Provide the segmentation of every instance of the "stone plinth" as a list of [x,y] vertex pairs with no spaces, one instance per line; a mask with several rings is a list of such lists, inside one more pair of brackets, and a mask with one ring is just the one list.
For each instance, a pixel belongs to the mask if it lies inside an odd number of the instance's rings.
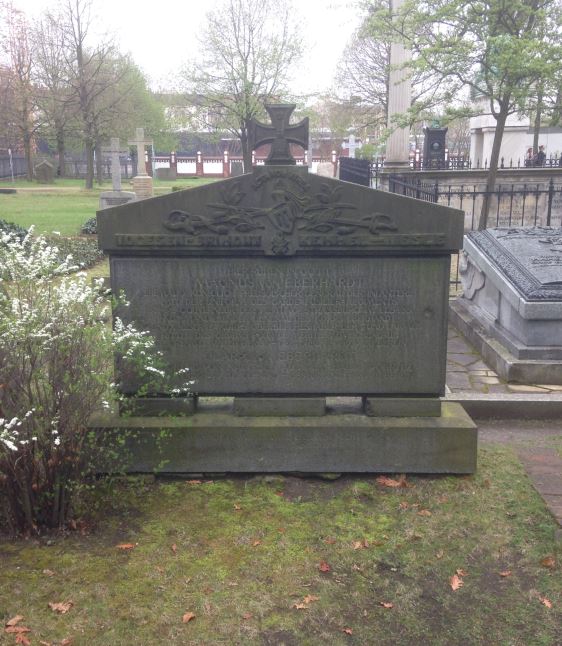
[[120,206],[129,202],[136,200],[137,196],[134,192],[124,191],[105,191],[100,194],[100,201],[99,208],[103,209],[116,206]]
[[500,228],[471,233],[466,236],[460,271],[464,294],[452,308],[455,324],[481,352],[503,379],[528,383],[562,384],[562,229],[537,227],[533,228]]
[[138,197],[136,198],[140,200],[148,198],[153,197],[153,181],[151,177],[147,175],[137,175],[132,180],[134,194]]

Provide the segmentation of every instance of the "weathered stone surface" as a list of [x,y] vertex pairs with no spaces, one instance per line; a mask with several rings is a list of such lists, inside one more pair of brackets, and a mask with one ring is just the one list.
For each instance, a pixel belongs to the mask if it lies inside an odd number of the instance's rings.
[[253,417],[258,416],[323,416],[326,412],[326,399],[310,397],[303,398],[287,397],[236,397],[234,400],[234,413],[240,416],[249,416]]
[[105,191],[100,193],[100,201],[99,208],[103,209],[111,207],[120,206],[128,203],[137,199],[136,193],[129,191],[120,191]]
[[[150,473],[156,470],[164,473],[221,472],[287,472],[318,473],[327,472],[473,473],[476,468],[477,429],[459,404],[443,403],[443,415],[438,418],[380,418],[357,415],[332,415],[296,418],[242,417],[220,414],[198,414],[184,420],[180,418],[98,418],[92,421],[92,428],[109,436],[125,431],[124,455],[132,457],[126,469],[131,472]],[[103,472],[104,466],[100,464],[97,468]]]
[[44,160],[37,164],[34,169],[36,179],[38,183],[45,184],[50,184],[54,182],[54,169],[53,165],[49,162]]
[[434,398],[405,398],[397,397],[393,398],[379,397],[366,397],[364,400],[364,410],[366,415],[381,417],[439,417],[441,414],[441,400]]
[[170,415],[189,416],[195,413],[197,406],[197,398],[193,396],[191,397],[178,397],[174,398],[166,397],[145,397],[133,398],[127,402],[122,408],[128,415],[132,415],[140,417],[156,417],[164,415]]
[[499,228],[470,233],[465,238],[463,262],[459,266],[465,294],[453,307],[456,324],[504,379],[526,383],[562,383],[562,228],[533,227],[529,228]]

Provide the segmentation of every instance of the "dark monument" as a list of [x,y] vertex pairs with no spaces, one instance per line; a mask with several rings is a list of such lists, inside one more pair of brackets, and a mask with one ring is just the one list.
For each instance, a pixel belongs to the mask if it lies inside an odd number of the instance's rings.
[[[293,106],[268,106],[274,126],[254,125],[256,142],[273,144],[269,163],[243,176],[98,212],[98,233],[101,248],[110,254],[112,290],[124,290],[131,305],[118,314],[151,331],[173,368],[190,367],[200,404],[192,417],[113,418],[97,422],[98,427],[142,429],[143,442],[129,442],[134,459],[130,470],[151,470],[164,458],[166,472],[266,471],[301,472],[473,472],[476,464],[476,428],[460,405],[439,401],[445,386],[447,319],[450,254],[460,247],[464,215],[459,211],[314,175],[288,160],[288,141],[307,145],[306,123],[288,125]],[[355,396],[358,408],[330,408],[326,407],[326,396]],[[233,396],[230,411],[211,410],[206,396]],[[168,399],[145,399],[145,410],[166,415]],[[161,456],[154,448],[161,428],[170,430]],[[141,385],[132,379],[122,385],[126,394],[134,394]]]
[[426,127],[424,130],[423,169],[446,169],[445,153],[446,147],[446,135],[448,128],[430,127]]
[[369,160],[359,159],[347,157],[339,157],[339,179],[342,181],[350,182],[369,187],[371,186],[371,164]]
[[464,253],[460,269],[465,294],[452,305],[452,315],[455,325],[482,353],[487,362],[506,380],[527,383],[562,384],[562,228],[531,227],[527,228],[498,228],[469,233],[465,238]]

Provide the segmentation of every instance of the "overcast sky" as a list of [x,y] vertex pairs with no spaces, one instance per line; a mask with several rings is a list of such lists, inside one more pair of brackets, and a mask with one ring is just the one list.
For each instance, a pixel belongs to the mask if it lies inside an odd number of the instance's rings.
[[[149,77],[153,88],[165,87],[169,80],[182,64],[195,55],[197,34],[202,30],[206,12],[221,0],[164,0],[160,2],[153,0],[92,0],[94,21],[104,30],[115,35],[123,52],[130,52],[136,62]],[[290,84],[291,90],[296,93],[324,92],[331,86],[338,61],[347,42],[360,21],[360,13],[354,0],[293,0],[302,18],[299,22],[305,42],[305,56]],[[47,7],[54,9],[57,0],[14,0],[14,4],[30,17],[34,17]]]

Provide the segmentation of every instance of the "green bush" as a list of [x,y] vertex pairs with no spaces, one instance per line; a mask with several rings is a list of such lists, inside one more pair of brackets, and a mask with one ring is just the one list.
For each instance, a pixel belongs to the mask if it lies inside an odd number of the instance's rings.
[[8,233],[16,235],[20,240],[24,238],[28,233],[28,230],[12,222],[10,222],[0,219],[0,233]]
[[[46,528],[63,527],[71,516],[73,500],[91,474],[91,464],[100,454],[105,457],[112,447],[103,446],[88,432],[87,423],[94,410],[118,395],[119,383],[113,383],[114,356],[118,355],[127,368],[155,380],[147,386],[152,391],[173,394],[162,354],[155,349],[153,337],[114,317],[114,328],[107,324],[110,303],[98,285],[91,286],[84,271],[69,275],[75,268],[70,257],[60,261],[61,252],[44,238],[29,235],[22,240],[11,234],[1,234],[0,239],[0,510],[12,532],[31,534]],[[190,381],[182,384],[182,392],[189,391]],[[69,239],[59,238],[58,244]]]
[[84,234],[97,234],[97,220],[94,216],[93,218],[88,219],[81,228],[81,233]]
[[62,262],[70,255],[73,258],[71,264],[76,266],[80,269],[86,269],[91,267],[100,262],[104,257],[103,253],[98,247],[97,238],[76,237],[46,236],[45,238],[50,245],[57,248],[58,259]]

